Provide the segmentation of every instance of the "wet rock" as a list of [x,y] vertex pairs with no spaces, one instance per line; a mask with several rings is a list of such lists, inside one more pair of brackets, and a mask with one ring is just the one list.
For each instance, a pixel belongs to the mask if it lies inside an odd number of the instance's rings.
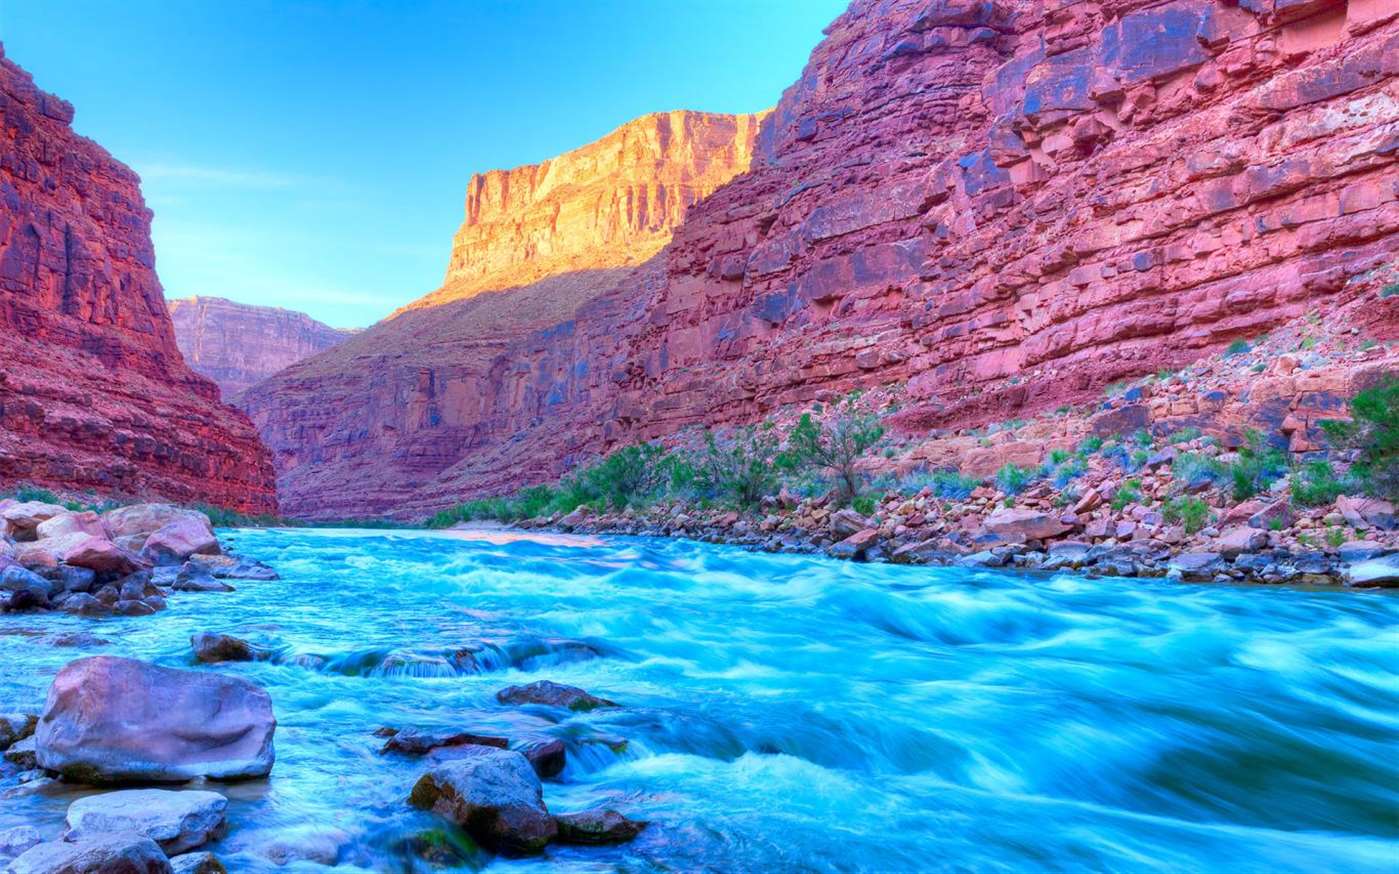
[[1002,567],[1006,562],[1006,557],[989,550],[983,550],[971,554],[960,556],[956,559],[956,564],[965,567]]
[[47,605],[53,589],[52,584],[42,576],[16,564],[5,566],[0,573],[0,592],[7,592],[12,595],[11,610],[40,608]]
[[155,608],[141,600],[125,599],[120,599],[112,606],[112,612],[126,616],[137,616],[150,615],[156,612]]
[[1347,584],[1353,586],[1367,586],[1390,587],[1399,586],[1399,554],[1391,554],[1350,564],[1346,570],[1345,577]]
[[1212,552],[1179,553],[1168,562],[1168,573],[1177,578],[1189,581],[1202,581],[1211,580],[1224,569],[1225,564],[1221,554]]
[[172,869],[164,853],[155,842],[141,835],[127,832],[97,835],[84,840],[46,842],[33,847],[14,860],[6,870],[6,874],[171,874]]
[[0,751],[7,749],[14,743],[33,735],[37,726],[38,716],[34,714],[0,714]]
[[1349,562],[1356,562],[1363,561],[1383,555],[1389,551],[1384,545],[1375,541],[1367,540],[1365,541],[1351,541],[1344,544],[1339,548],[1338,553],[1342,561]]
[[88,568],[82,568],[68,565],[64,565],[55,569],[50,577],[57,591],[86,593],[91,591],[96,581],[96,572]]
[[413,788],[409,801],[415,807],[431,810],[463,828],[479,843],[489,849],[511,853],[535,853],[541,851],[556,834],[557,827],[544,805],[542,787],[528,760],[519,752],[478,747],[468,756],[441,764],[423,776]]
[[333,867],[338,861],[341,850],[351,841],[351,835],[343,830],[331,827],[308,826],[277,831],[253,836],[250,842],[257,854],[279,866],[284,866],[297,862],[309,862]]
[[241,579],[261,581],[272,581],[280,578],[275,569],[264,563],[247,557],[222,554],[220,555],[200,555],[191,558],[184,566],[192,566],[191,571],[202,569],[216,579]]
[[400,753],[410,755],[425,755],[437,748],[473,745],[504,749],[509,746],[506,738],[462,732],[457,733],[422,731],[414,729],[404,729],[393,732],[381,750],[382,753]]
[[58,560],[74,566],[87,568],[99,574],[128,574],[141,568],[143,563],[137,556],[123,549],[104,537],[81,533],[74,533],[44,540],[41,545],[52,549]]
[[186,562],[181,568],[171,585],[172,590],[186,592],[233,592],[235,588],[215,578],[208,567],[196,562]]
[[557,826],[557,840],[562,843],[579,844],[609,844],[626,842],[635,838],[647,826],[647,822],[632,820],[611,809],[596,809],[575,813],[556,815],[554,819]]
[[544,680],[525,685],[511,686],[497,692],[496,697],[500,703],[513,705],[536,704],[563,708],[574,711],[585,712],[601,707],[618,707],[614,702],[593,695],[580,688]]
[[1000,509],[991,514],[985,521],[985,527],[1005,540],[1013,542],[1048,539],[1068,532],[1071,528],[1056,517],[1041,511],[1017,508]]
[[856,532],[828,548],[828,553],[833,557],[847,559],[855,559],[864,557],[867,551],[878,541],[880,534],[878,529],[868,528]]
[[229,635],[207,632],[200,632],[191,636],[191,644],[196,660],[202,663],[253,661],[267,658],[268,653],[246,641]]
[[542,779],[551,779],[561,774],[566,764],[566,746],[562,741],[555,739],[541,739],[520,744],[516,749],[529,761],[535,772]]
[[12,765],[23,770],[31,770],[38,767],[36,752],[36,741],[32,735],[14,742],[8,746],[3,755],[4,760]]
[[169,859],[173,874],[227,874],[226,868],[214,854],[209,852],[197,852],[174,856]]
[[219,837],[224,830],[227,799],[219,793],[199,790],[173,791],[157,789],[132,789],[87,796],[69,805],[66,819],[68,830],[64,840],[80,840],[112,832],[136,832],[157,842],[166,853],[172,855],[189,851]]
[[0,861],[8,860],[20,855],[31,848],[43,842],[43,838],[40,832],[32,826],[23,825],[0,830]]
[[239,677],[159,667],[131,659],[101,656],[76,660],[61,670],[54,681],[36,734],[39,764],[71,781],[98,784],[141,782],[179,782],[200,777],[233,780],[267,776],[274,763],[273,737],[276,725],[269,696],[263,689]]
[[112,606],[105,604],[94,596],[86,593],[75,593],[66,597],[59,607],[66,612],[90,616],[110,614],[112,610]]

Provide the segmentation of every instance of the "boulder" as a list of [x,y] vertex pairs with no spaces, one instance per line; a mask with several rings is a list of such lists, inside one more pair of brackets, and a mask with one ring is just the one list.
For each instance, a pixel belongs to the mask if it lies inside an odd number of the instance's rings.
[[103,537],[76,532],[42,540],[39,545],[49,547],[60,561],[74,566],[88,568],[97,573],[129,574],[144,566],[139,558]]
[[585,712],[601,707],[613,707],[617,706],[614,702],[593,695],[580,688],[543,680],[525,685],[511,686],[497,692],[496,697],[500,703],[513,705],[536,704],[563,708],[574,711]]
[[535,853],[541,851],[556,834],[557,826],[544,805],[542,787],[530,763],[519,752],[474,746],[471,755],[443,763],[424,775],[413,788],[409,801],[415,807],[431,810],[463,828],[476,841],[489,849],[511,853]]
[[1375,499],[1342,495],[1336,498],[1336,507],[1350,525],[1360,528],[1376,527],[1386,531],[1395,528],[1395,507],[1391,502]]
[[1356,586],[1399,587],[1399,554],[1391,554],[1349,564],[1346,571],[1346,581],[1348,585]]
[[263,689],[239,677],[159,667],[131,659],[100,656],[77,660],[64,667],[53,681],[37,734],[39,765],[72,781],[99,784],[142,782],[180,782],[201,777],[224,780],[266,777],[275,761],[273,738],[276,725],[269,696]]
[[39,542],[24,542],[16,545],[14,551],[14,560],[26,568],[40,570],[52,570],[58,568],[60,560],[53,546],[61,538],[54,538],[47,541]]
[[438,748],[473,745],[504,749],[508,747],[508,739],[499,737],[482,735],[465,732],[436,732],[405,729],[393,732],[381,750],[382,753],[396,752],[411,755],[424,755]]
[[1201,581],[1212,580],[1225,566],[1222,556],[1214,552],[1192,552],[1178,554],[1168,561],[1168,573],[1188,581]]
[[1294,524],[1296,518],[1288,500],[1284,498],[1266,503],[1262,508],[1248,517],[1247,523],[1249,527],[1265,530],[1279,530],[1290,527]]
[[516,749],[523,754],[541,779],[552,779],[562,773],[567,761],[565,744],[557,739],[541,739],[522,743]]
[[172,868],[164,853],[154,841],[138,833],[121,832],[103,834],[76,841],[55,841],[38,844],[14,859],[6,870],[6,874],[171,874]]
[[837,558],[856,559],[864,556],[868,549],[879,541],[880,530],[872,528],[868,528],[854,533],[830,547],[827,552],[832,556]]
[[351,835],[344,830],[330,826],[311,825],[253,833],[242,844],[252,847],[257,854],[279,866],[287,866],[301,861],[329,867],[337,864],[341,851],[351,840]]
[[0,714],[0,751],[7,749],[10,745],[33,735],[37,726],[38,716],[33,714],[9,713],[11,714]]
[[247,557],[219,554],[193,556],[181,567],[181,571],[187,570],[192,573],[204,572],[216,579],[242,579],[268,581],[280,579],[278,573],[267,564]]
[[36,530],[39,524],[56,516],[70,512],[64,506],[39,501],[14,502],[0,510],[0,518],[6,522],[10,535],[17,540],[33,540],[36,536]]
[[252,661],[266,659],[269,654],[265,651],[244,640],[229,635],[207,632],[200,632],[191,636],[191,644],[196,661],[208,664],[224,662]]
[[219,837],[224,830],[227,799],[219,793],[200,790],[173,791],[158,789],[130,789],[88,796],[73,802],[68,808],[66,820],[68,829],[64,840],[81,840],[112,832],[136,832],[158,843],[167,854],[173,855],[191,850]]
[[234,587],[214,578],[206,566],[192,562],[186,562],[180,569],[171,585],[172,590],[186,592],[230,592],[235,591]]
[[42,834],[36,828],[26,825],[22,825],[6,829],[0,830],[0,863],[20,855],[29,849],[43,842]]
[[214,854],[209,852],[198,852],[174,856],[169,859],[173,874],[227,874],[226,868]]
[[141,551],[147,537],[173,520],[186,517],[194,519],[207,528],[212,528],[209,518],[204,513],[163,503],[145,503],[125,506],[103,513],[102,519],[110,537],[132,551]]
[[1265,547],[1268,542],[1267,533],[1244,525],[1224,530],[1220,533],[1217,544],[1218,552],[1226,558],[1233,558],[1243,553],[1254,552]]
[[1030,540],[1042,540],[1058,536],[1068,532],[1071,528],[1055,516],[1036,510],[1017,508],[1007,508],[995,511],[984,522],[985,527],[1006,541],[1019,542]]
[[557,827],[557,840],[563,843],[578,844],[605,844],[620,843],[632,840],[646,827],[647,823],[630,819],[611,809],[594,809],[575,813],[556,815],[554,819]]
[[141,556],[158,565],[177,565],[196,554],[217,554],[221,552],[218,540],[206,519],[183,515],[174,518],[148,536],[141,550]]
[[41,576],[19,565],[12,564],[4,567],[0,572],[0,592],[8,592],[13,596],[10,603],[10,609],[23,609],[46,606],[53,591],[53,584]]
[[98,515],[91,510],[81,512],[66,512],[52,517],[38,524],[35,530],[36,538],[40,540],[75,533],[80,533],[106,539],[107,535],[102,522]]
[[33,735],[11,743],[3,754],[4,760],[22,770],[31,770],[37,767],[37,745]]
[[851,508],[844,508],[832,514],[829,521],[829,528],[832,536],[842,540],[860,531],[873,527],[870,520]]
[[1339,547],[1338,554],[1343,561],[1350,562],[1363,561],[1383,555],[1390,551],[1381,543],[1369,540],[1349,541]]

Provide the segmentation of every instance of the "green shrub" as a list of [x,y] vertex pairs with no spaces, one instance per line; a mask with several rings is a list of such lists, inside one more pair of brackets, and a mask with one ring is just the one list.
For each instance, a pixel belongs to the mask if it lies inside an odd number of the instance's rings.
[[779,480],[775,461],[778,454],[779,441],[770,422],[761,425],[736,428],[730,436],[722,440],[712,432],[706,432],[704,449],[694,461],[696,486],[706,493],[746,508],[756,505],[761,499],[775,491]]
[[1202,436],[1202,431],[1198,427],[1192,426],[1186,426],[1171,433],[1167,438],[1167,442],[1171,444],[1178,444],[1192,441]]
[[1398,295],[1399,295],[1399,282],[1386,285],[1382,288],[1378,296],[1383,299]]
[[1073,456],[1068,450],[1060,449],[1054,449],[1049,454],[1049,466],[1054,467],[1058,466]]
[[1153,445],[1154,439],[1148,430],[1144,429],[1140,429],[1134,433],[1133,438],[1139,447],[1149,448]]
[[836,480],[840,499],[847,502],[860,493],[862,484],[857,465],[867,452],[881,441],[885,432],[876,415],[858,410],[853,401],[858,395],[852,394],[850,399],[836,408],[819,424],[808,414],[804,414],[788,434],[786,448],[778,457],[778,463],[785,469],[797,470],[809,466],[831,471]]
[[596,464],[585,468],[580,475],[586,489],[594,498],[615,509],[644,505],[656,497],[670,478],[670,472],[665,463],[668,454],[657,444],[643,443],[622,448],[612,453]]
[[1367,494],[1391,500],[1399,500],[1399,377],[1389,376],[1376,386],[1358,393],[1350,401],[1351,421],[1323,421],[1321,425],[1331,442],[1338,447],[1357,451],[1357,457],[1350,470],[1351,476]]
[[1115,492],[1110,504],[1114,510],[1120,512],[1129,504],[1142,502],[1143,498],[1140,488],[1142,482],[1134,477],[1124,481]]
[[1187,485],[1206,482],[1213,486],[1217,486],[1229,478],[1228,466],[1216,459],[1201,453],[1182,453],[1172,462],[1172,471],[1175,479]]
[[1334,548],[1338,548],[1347,542],[1347,536],[1345,530],[1338,527],[1334,527],[1328,530],[1326,537],[1327,543]]
[[1191,496],[1178,496],[1165,504],[1162,517],[1170,524],[1182,524],[1187,533],[1193,534],[1204,528],[1211,520],[1211,512],[1209,506],[1202,499]]
[[1233,486],[1233,495],[1236,500],[1245,500],[1265,491],[1288,470],[1286,455],[1281,450],[1266,445],[1261,434],[1255,430],[1247,432],[1247,444],[1238,450],[1238,460],[1229,467]]
[[876,506],[876,502],[874,497],[870,495],[857,495],[851,501],[852,508],[858,513],[864,516],[869,516],[873,514]]
[[982,481],[974,476],[964,475],[955,470],[937,470],[932,475],[932,490],[937,497],[945,499],[964,499],[970,496],[971,492],[980,486]]
[[994,480],[999,489],[1009,495],[1020,494],[1035,477],[1035,469],[1027,467],[1021,467],[1011,463],[1007,463],[998,470],[994,476]]
[[1291,492],[1293,502],[1301,506],[1309,507],[1330,505],[1340,494],[1346,492],[1346,484],[1338,477],[1329,461],[1311,461],[1294,468],[1291,477]]
[[1086,472],[1086,464],[1081,458],[1071,457],[1052,470],[1052,481],[1056,487],[1062,489],[1075,479]]
[[1081,441],[1077,449],[1077,454],[1081,457],[1085,458],[1097,452],[1102,448],[1104,441],[1102,437],[1096,436],[1090,436]]
[[52,504],[60,503],[58,497],[50,490],[25,484],[18,487],[15,492],[15,499],[22,502],[34,501]]
[[1242,354],[1248,353],[1252,347],[1248,342],[1242,339],[1238,339],[1230,343],[1224,353],[1224,357],[1231,357]]

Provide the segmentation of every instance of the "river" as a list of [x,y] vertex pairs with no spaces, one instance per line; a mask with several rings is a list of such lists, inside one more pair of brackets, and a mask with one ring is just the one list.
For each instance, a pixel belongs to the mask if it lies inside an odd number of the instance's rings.
[[[568,744],[569,764],[560,782],[546,783],[546,801],[555,813],[604,804],[653,824],[631,845],[551,849],[539,859],[495,859],[448,835],[447,870],[670,871],[1392,871],[1399,857],[1399,598],[1385,593],[1238,587],[962,569],[868,565],[671,540],[489,537],[451,533],[272,529],[222,532],[238,552],[273,564],[281,581],[235,581],[235,594],[174,594],[164,614],[96,620],[62,614],[0,615],[0,711],[39,710],[51,677],[71,659],[105,652],[191,668],[190,634],[210,629],[274,647],[274,661],[205,667],[241,675],[269,689],[278,716],[276,765],[270,781],[217,787],[231,798],[228,835],[213,847],[233,872],[327,870],[308,860],[277,868],[266,858],[302,854],[336,859],[338,871],[438,871],[413,848],[442,842],[441,822],[404,802],[424,763],[378,752],[377,727],[453,728],[514,737],[556,736]],[[495,702],[497,689],[539,678],[580,686],[622,706],[569,717]],[[74,789],[20,787],[0,777],[0,828],[29,823],[56,836]]]

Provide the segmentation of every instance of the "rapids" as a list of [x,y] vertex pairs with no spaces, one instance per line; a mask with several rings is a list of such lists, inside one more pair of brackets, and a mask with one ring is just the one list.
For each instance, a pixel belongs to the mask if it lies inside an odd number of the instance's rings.
[[[236,594],[175,594],[161,615],[97,620],[60,614],[0,616],[0,711],[38,711],[56,670],[83,654],[114,653],[190,668],[190,634],[205,630],[231,633],[276,650],[271,661],[208,667],[246,676],[270,690],[279,721],[272,779],[215,788],[230,796],[229,834],[212,847],[235,872],[326,870],[305,860],[278,868],[266,858],[318,854],[342,871],[431,871],[419,852],[451,848],[449,869],[596,871],[1395,871],[1399,846],[1399,599],[1385,593],[1185,585],[1156,581],[855,564],[814,557],[766,555],[691,542],[624,538],[477,538],[451,533],[321,530],[224,531],[238,552],[273,564],[280,582],[235,581]],[[535,860],[487,857],[404,802],[423,762],[379,753],[375,729],[386,725],[562,738],[570,760],[561,782],[546,783],[546,801],[555,813],[605,804],[653,824],[629,846],[551,849]],[[499,688],[541,678],[576,685],[624,705],[552,722],[544,711],[496,704]],[[76,790],[54,785],[37,790],[0,776],[0,829],[27,823],[55,836]]]

